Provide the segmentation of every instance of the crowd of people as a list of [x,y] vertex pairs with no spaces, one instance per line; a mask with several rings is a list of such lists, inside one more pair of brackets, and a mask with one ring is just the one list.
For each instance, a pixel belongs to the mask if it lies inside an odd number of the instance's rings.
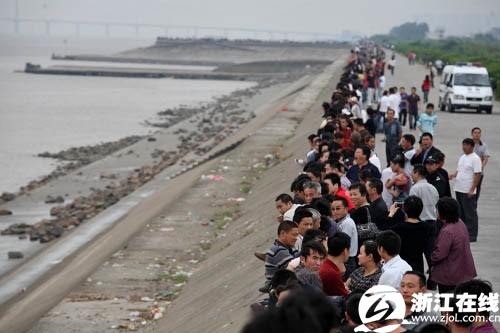
[[[465,323],[450,323],[449,328],[440,324],[419,322],[418,317],[424,315],[411,310],[413,293],[436,290],[442,293],[492,291],[490,283],[478,279],[469,243],[477,241],[478,229],[477,203],[484,169],[489,156],[485,143],[481,141],[481,128],[472,129],[471,136],[462,140],[463,153],[454,172],[444,170],[445,154],[434,145],[434,128],[436,124],[433,104],[427,104],[424,112],[419,116],[420,98],[413,87],[408,95],[403,88],[390,87],[388,91],[380,91],[379,79],[385,75],[384,50],[373,44],[364,44],[352,51],[342,76],[329,101],[323,104],[324,113],[317,132],[308,136],[309,148],[301,165],[302,171],[291,181],[290,192],[277,195],[275,201],[278,212],[276,238],[265,253],[255,253],[265,266],[264,283],[259,291],[268,297],[252,306],[254,316],[242,332],[329,332],[334,331],[351,332],[361,323],[358,307],[362,294],[375,285],[391,286],[402,293],[406,306],[405,318],[412,318],[415,324],[399,326],[398,331],[433,332],[456,332],[465,329],[475,332],[496,332],[490,322],[481,320]],[[380,129],[384,133],[388,166],[384,167],[375,151],[375,138]],[[388,319],[370,323],[370,330],[387,325]],[[454,190],[456,199],[452,198],[450,179],[455,179]],[[403,133],[407,113],[410,133]],[[422,130],[417,142],[415,128]]]

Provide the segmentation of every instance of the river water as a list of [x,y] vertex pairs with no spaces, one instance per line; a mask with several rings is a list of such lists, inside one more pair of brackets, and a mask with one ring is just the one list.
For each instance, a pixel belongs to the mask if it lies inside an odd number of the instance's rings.
[[[58,164],[55,160],[35,157],[39,153],[47,151],[54,152],[74,146],[87,145],[119,139],[126,136],[146,134],[154,130],[144,125],[144,121],[153,119],[158,111],[182,105],[195,105],[208,102],[215,98],[253,85],[249,82],[163,79],[122,78],[46,75],[37,75],[14,72],[23,69],[26,62],[44,65],[64,64],[69,65],[92,65],[92,63],[55,61],[50,60],[51,53],[64,54],[86,53],[91,54],[112,54],[131,48],[151,45],[154,41],[65,39],[15,38],[0,37],[0,193],[6,191],[15,192],[21,186],[43,175],[50,173]],[[109,66],[184,69],[211,69],[207,67],[123,64]],[[94,63],[101,66],[106,64]]]

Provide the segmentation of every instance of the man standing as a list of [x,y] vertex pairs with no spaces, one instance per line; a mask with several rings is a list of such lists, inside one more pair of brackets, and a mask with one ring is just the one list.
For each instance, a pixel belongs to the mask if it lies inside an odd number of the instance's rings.
[[304,193],[305,199],[306,204],[310,204],[314,198],[318,198],[321,197],[321,186],[318,182],[312,181],[308,181],[303,184],[304,189]]
[[412,178],[414,183],[410,190],[410,195],[414,195],[418,197],[422,200],[423,204],[423,209],[420,218],[422,221],[435,222],[437,217],[436,206],[439,199],[439,195],[435,187],[428,183],[426,179],[427,173],[426,168],[422,165],[416,165],[413,170],[412,174]]
[[387,230],[378,234],[377,239],[378,252],[384,261],[384,265],[382,267],[382,274],[379,280],[379,285],[387,285],[396,289],[400,288],[402,278],[405,272],[412,270],[412,267],[404,260],[399,256],[401,245],[401,239],[398,234],[391,230]]
[[411,90],[411,94],[407,97],[409,116],[409,126],[410,130],[414,130],[416,129],[416,125],[418,118],[418,113],[420,101],[420,97],[417,93],[417,91],[416,87],[412,87]]
[[346,200],[343,198],[335,197],[331,205],[333,217],[336,223],[337,223],[338,229],[346,234],[350,237],[349,259],[346,262],[346,269],[345,276],[349,276],[352,271],[356,268],[356,258],[358,250],[358,237],[356,225],[348,213]]
[[428,157],[436,153],[441,151],[433,146],[433,134],[426,132],[421,135],[419,143],[420,147],[416,150],[414,155],[411,159],[411,165],[415,165],[419,164],[424,165]]
[[371,151],[369,147],[365,146],[356,148],[354,158],[356,164],[351,167],[347,172],[347,176],[351,182],[351,183],[355,183],[359,182],[359,175],[360,171],[365,169],[370,170],[373,177],[380,178],[381,175],[380,172],[376,166],[369,162],[371,155]]
[[293,216],[297,207],[301,206],[301,205],[293,203],[293,199],[289,194],[283,193],[276,197],[275,202],[276,208],[279,214],[276,220],[280,223],[285,220],[291,221],[293,220]]
[[319,273],[323,286],[323,290],[327,296],[341,296],[346,297],[349,293],[344,284],[342,276],[345,271],[345,263],[349,257],[349,249],[351,246],[351,240],[349,236],[342,232],[338,232],[332,237],[328,237],[328,255],[320,267]]
[[348,209],[350,212],[353,208],[354,210],[354,205],[351,199],[349,194],[341,185],[341,181],[339,176],[335,174],[327,174],[325,177],[324,182],[328,188],[328,194],[334,196],[341,197],[345,199],[348,205]]
[[387,90],[384,90],[381,98],[379,104],[379,111],[380,115],[379,126],[378,125],[379,132],[382,132],[384,123],[385,123],[386,113],[389,107],[390,103],[389,95]]
[[302,247],[302,241],[305,234],[307,230],[313,229],[313,217],[311,212],[306,208],[301,207],[296,210],[293,218],[293,222],[297,223],[299,234],[297,240],[294,246],[297,251],[300,252]]
[[279,224],[277,233],[278,237],[267,252],[265,262],[265,277],[268,282],[272,279],[273,275],[280,269],[286,268],[289,262],[293,259],[298,256],[298,252],[293,248],[299,235],[298,227],[296,223],[288,221],[285,221]]
[[364,140],[365,145],[369,147],[371,151],[371,156],[369,160],[369,162],[376,166],[379,170],[380,172],[381,170],[381,163],[379,158],[375,151],[375,146],[376,144],[375,137],[371,135],[367,135]]
[[444,154],[439,152],[427,158],[425,165],[428,174],[426,178],[429,183],[435,187],[438,192],[440,198],[447,197],[451,197],[451,191],[450,187],[449,178],[447,171],[440,167],[444,162]]
[[389,89],[389,108],[393,109],[395,112],[394,118],[399,119],[400,109],[399,107],[401,102],[401,98],[399,94],[398,89],[397,87],[393,87]]
[[476,193],[476,189],[479,184],[482,171],[482,167],[480,158],[474,151],[474,142],[472,138],[467,138],[462,141],[462,147],[464,154],[459,158],[457,171],[450,175],[450,180],[456,178],[454,189],[455,190],[456,198],[460,208],[460,214],[462,221],[466,224],[469,234],[469,238],[470,242],[477,242],[478,226],[477,204]]
[[295,272],[298,279],[303,285],[321,291],[323,286],[319,277],[319,270],[326,256],[326,251],[322,244],[318,242],[314,241],[310,241],[303,244],[300,254],[300,265],[296,268]]
[[395,112],[393,108],[389,108],[386,113],[386,122],[384,125],[384,131],[386,142],[386,150],[387,166],[389,166],[392,159],[398,147],[402,134],[402,130],[401,126],[399,122],[395,117]]
[[490,155],[486,144],[481,139],[482,130],[478,127],[474,127],[471,132],[475,145],[474,146],[474,152],[480,157],[482,164],[482,172],[480,181],[478,186],[476,190],[476,200],[479,200],[479,197],[482,183],[484,176],[484,169],[488,162]]
[[427,243],[424,254],[429,268],[431,265],[431,257],[437,235],[437,228],[436,224],[437,216],[436,206],[439,199],[439,194],[435,187],[427,182],[426,178],[427,176],[427,171],[424,165],[416,165],[413,170],[412,177],[414,184],[410,190],[410,194],[418,197],[422,200],[423,208],[419,218],[426,224],[428,232],[430,238]]
[[399,106],[400,108],[400,115],[399,119],[403,128],[406,124],[408,109],[408,96],[409,96],[406,92],[404,87],[400,87],[400,95],[401,101]]
[[388,213],[388,209],[386,204],[382,197],[382,194],[384,186],[381,180],[376,178],[370,178],[367,182],[366,187],[368,195],[370,202],[370,207],[371,219],[378,227],[382,225],[385,221]]
[[411,164],[411,160],[415,154],[416,151],[414,147],[415,141],[415,137],[411,134],[406,134],[404,135],[403,135],[400,141],[400,146],[405,160],[405,164],[404,168],[406,173],[410,175],[411,175],[412,171],[413,171],[413,167]]
[[399,290],[405,302],[405,318],[408,323],[402,325],[405,329],[414,331],[415,332],[419,332],[421,328],[429,324],[425,319],[435,316],[434,318],[439,318],[440,313],[434,312],[431,306],[426,311],[418,312],[412,310],[414,303],[412,302],[414,293],[415,294],[428,292],[426,286],[428,282],[424,274],[417,271],[407,271],[403,276]]

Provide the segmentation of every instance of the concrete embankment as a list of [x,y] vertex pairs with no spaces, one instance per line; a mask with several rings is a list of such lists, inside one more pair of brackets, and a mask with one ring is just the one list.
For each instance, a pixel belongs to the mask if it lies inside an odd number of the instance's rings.
[[[65,257],[61,260],[47,258],[50,262],[40,262],[37,267],[54,265],[54,269],[43,275],[43,279],[38,280],[36,284],[29,287],[24,294],[5,304],[1,309],[0,331],[6,330],[10,332],[21,331],[29,327],[30,323],[49,309],[77,284],[82,281],[125,242],[134,233],[142,227],[144,223],[160,214],[161,210],[170,204],[176,201],[181,193],[191,187],[204,171],[210,170],[211,162],[187,172],[174,180],[166,188],[160,189],[158,184],[135,193],[131,198],[136,203],[124,202],[121,207],[117,206],[107,213],[107,218],[114,221],[119,220],[116,224],[110,223],[104,233],[98,237],[89,238],[86,245],[86,249],[75,251],[72,255]],[[272,104],[271,111],[263,112],[264,117],[258,117],[243,131],[230,140],[240,140],[242,135],[248,135],[251,130],[256,131],[258,136],[260,131],[257,130],[264,125],[279,105],[299,92],[304,87],[300,84]],[[27,262],[24,266],[8,275],[5,281],[10,281],[12,276],[34,263]],[[287,114],[292,120],[291,129],[296,125],[296,113],[288,112]],[[288,109],[299,108],[305,105],[291,104]],[[24,313],[23,319],[18,317],[18,313]],[[316,80],[314,86],[316,90],[319,84]],[[33,304],[44,304],[34,308]],[[231,144],[224,141],[224,145]],[[136,206],[130,210],[131,206]]]
[[[111,327],[132,327],[156,331],[206,331],[207,327],[198,320],[198,329],[194,329],[190,322],[202,313],[200,320],[218,317],[217,309],[239,293],[233,287],[241,276],[225,276],[225,269],[214,275],[210,272],[206,276],[206,262],[219,262],[221,252],[228,253],[226,249],[230,243],[243,242],[242,248],[248,248],[247,240],[253,247],[262,240],[255,242],[254,234],[266,237],[260,227],[261,222],[274,229],[272,199],[267,198],[275,195],[278,188],[274,179],[275,189],[264,192],[253,188],[249,197],[245,200],[248,187],[264,174],[276,172],[274,167],[268,171],[264,169],[286,159],[289,152],[281,150],[313,104],[318,100],[328,99],[330,80],[342,62],[337,62],[316,78],[309,78],[283,92],[280,98],[260,107],[256,112],[258,116],[240,131],[237,135],[251,135],[236,149],[210,164],[209,173],[222,176],[220,181],[210,181],[208,176],[200,178],[186,194],[178,197],[175,203],[150,220],[128,243],[127,247],[114,255],[35,326],[32,332],[64,332],[69,321],[74,332],[112,331]],[[131,307],[142,314],[152,309],[153,302],[141,302],[136,299],[155,300],[160,307],[167,307],[164,318],[155,325],[149,324],[143,326],[129,316]],[[179,299],[172,301],[163,297],[167,294],[175,294],[182,284],[178,280],[183,276],[189,276],[188,284],[182,288]],[[190,299],[193,292],[202,298],[191,305],[188,312],[178,316],[184,309],[184,293]],[[237,304],[241,324],[245,319],[248,299],[244,298],[245,305]],[[225,318],[219,318],[216,324],[209,321],[209,332],[226,323]],[[264,198],[268,199],[264,205],[266,209],[255,214],[255,204],[263,204]],[[238,266],[251,258],[246,251],[239,260]],[[260,262],[250,268],[261,277]],[[298,165],[286,163],[294,172],[298,171]],[[234,295],[221,297],[221,289]],[[252,286],[252,300],[259,296]],[[255,193],[259,193],[262,198],[255,203]],[[228,289],[227,278],[233,278]],[[208,310],[205,303],[215,305]],[[163,328],[174,324],[175,329]],[[167,199],[172,194],[163,192]],[[216,269],[225,262],[223,258]],[[247,203],[253,208],[248,212]],[[322,90],[327,92],[318,98]],[[280,182],[284,176],[281,169]],[[267,230],[266,235],[275,234]],[[249,213],[256,215],[249,219]],[[87,301],[78,303],[75,299]],[[314,126],[318,122],[314,116]],[[226,267],[231,271],[236,267]]]
[[146,328],[145,332],[238,332],[248,318],[250,305],[259,299],[261,294],[257,290],[263,283],[264,264],[253,257],[253,251],[264,251],[273,240],[276,230],[274,199],[279,193],[288,191],[290,179],[300,171],[300,167],[293,160],[298,156],[303,156],[308,134],[315,131],[320,121],[322,101],[329,100],[331,92],[339,78],[343,57],[331,66],[308,87],[294,97],[288,105],[288,111],[278,113],[264,126],[258,131],[258,135],[250,139],[241,146],[242,150],[248,145],[252,151],[268,151],[272,147],[277,147],[281,158],[280,163],[265,171],[252,188],[250,195],[241,207],[241,216],[225,229],[225,238],[215,245],[208,257],[193,274],[182,292],[165,314],[166,318],[157,325]]

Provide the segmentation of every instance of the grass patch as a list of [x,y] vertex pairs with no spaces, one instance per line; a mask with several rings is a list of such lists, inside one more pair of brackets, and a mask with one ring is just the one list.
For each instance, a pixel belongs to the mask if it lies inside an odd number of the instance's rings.
[[185,284],[188,280],[188,276],[185,274],[179,273],[181,274],[176,274],[171,277],[172,282],[176,283],[174,284],[178,284],[182,283]]
[[218,232],[222,231],[230,221],[234,220],[240,212],[240,207],[238,203],[235,204],[227,207],[223,210],[216,212],[212,218],[215,230]]
[[252,187],[250,183],[246,182],[242,182],[244,183],[241,183],[240,190],[241,193],[248,194],[251,190]]

